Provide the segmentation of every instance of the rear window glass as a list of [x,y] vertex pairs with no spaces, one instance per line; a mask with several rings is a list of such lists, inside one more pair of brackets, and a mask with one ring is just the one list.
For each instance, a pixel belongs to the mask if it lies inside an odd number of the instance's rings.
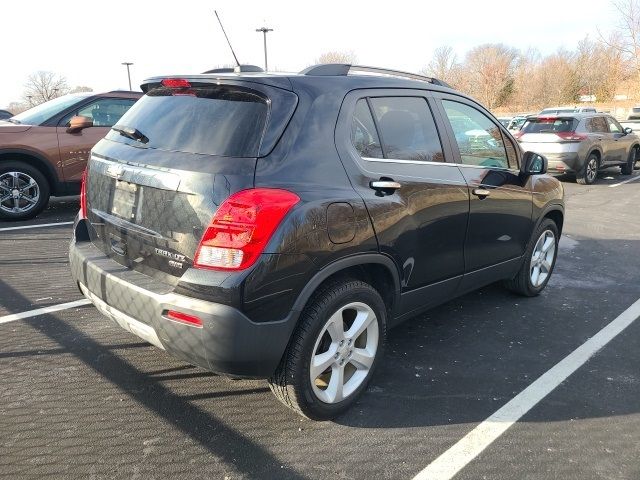
[[[215,86],[198,87],[182,91],[178,94],[169,88],[158,88],[151,90],[134,105],[120,120],[114,128],[124,128],[135,129],[145,137],[145,147],[163,150],[222,156],[243,157],[254,157],[258,154],[268,116],[268,100],[253,90],[234,86]],[[128,143],[135,142],[112,130],[109,135],[109,139]]]
[[550,133],[575,131],[578,124],[578,119],[568,117],[566,118],[558,118],[554,117],[552,118],[534,118],[528,119],[521,129],[522,133]]

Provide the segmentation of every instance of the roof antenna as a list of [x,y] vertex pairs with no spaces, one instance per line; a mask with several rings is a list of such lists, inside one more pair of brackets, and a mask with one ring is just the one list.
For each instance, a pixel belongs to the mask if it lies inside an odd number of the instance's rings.
[[216,10],[214,10],[214,12],[217,18],[223,33],[227,41],[234,58],[236,63],[239,68],[240,64],[236,55],[229,40],[219,16]]

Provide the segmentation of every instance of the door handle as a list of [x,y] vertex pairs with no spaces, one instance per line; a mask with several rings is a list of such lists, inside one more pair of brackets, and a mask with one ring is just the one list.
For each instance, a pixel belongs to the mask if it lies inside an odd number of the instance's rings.
[[491,191],[483,188],[473,188],[472,193],[482,200],[483,199],[490,195]]
[[401,188],[401,184],[395,181],[391,180],[379,180],[370,182],[370,187],[375,190],[396,190]]

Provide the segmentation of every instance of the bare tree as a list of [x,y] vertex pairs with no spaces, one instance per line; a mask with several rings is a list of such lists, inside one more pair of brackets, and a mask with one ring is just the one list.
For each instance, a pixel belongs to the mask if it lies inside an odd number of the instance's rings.
[[85,86],[77,86],[75,87],[68,92],[70,93],[74,93],[89,92],[93,92],[93,90],[91,87]]
[[490,109],[505,104],[513,93],[514,85],[514,74],[518,52],[514,49],[501,44],[486,44],[475,47],[466,54],[461,83],[460,87],[477,98]]
[[37,105],[62,95],[68,93],[69,88],[65,77],[56,74],[52,72],[44,71],[38,71],[29,76],[25,85],[25,90],[23,97],[29,105]]
[[7,110],[15,115],[21,113],[29,108],[30,107],[22,102],[13,101],[7,106]]
[[432,59],[426,68],[420,72],[424,74],[446,82],[454,87],[458,86],[460,78],[460,67],[457,61],[456,55],[451,46],[444,45],[436,48],[434,51]]
[[322,54],[315,60],[315,64],[335,63],[344,64],[353,64],[357,63],[357,55],[352,51],[330,51]]

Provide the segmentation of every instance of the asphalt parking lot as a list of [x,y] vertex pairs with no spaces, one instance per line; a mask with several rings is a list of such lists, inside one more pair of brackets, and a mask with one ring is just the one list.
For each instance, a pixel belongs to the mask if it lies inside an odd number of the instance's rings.
[[[494,285],[454,300],[406,323],[389,333],[386,355],[365,395],[351,411],[333,422],[311,422],[295,415],[274,400],[265,381],[237,381],[217,376],[174,359],[107,321],[90,305],[2,323],[9,315],[81,299],[68,273],[67,254],[70,224],[10,230],[6,228],[72,221],[78,207],[76,199],[57,200],[34,222],[0,223],[0,478],[183,478],[187,479],[250,478],[370,478],[410,479],[623,312],[640,297],[640,180],[619,184],[626,179],[615,168],[602,173],[597,185],[585,187],[565,178],[567,213],[557,266],[549,286],[539,298],[523,299]],[[640,479],[640,321],[635,321],[458,472],[456,479],[490,479]]]

